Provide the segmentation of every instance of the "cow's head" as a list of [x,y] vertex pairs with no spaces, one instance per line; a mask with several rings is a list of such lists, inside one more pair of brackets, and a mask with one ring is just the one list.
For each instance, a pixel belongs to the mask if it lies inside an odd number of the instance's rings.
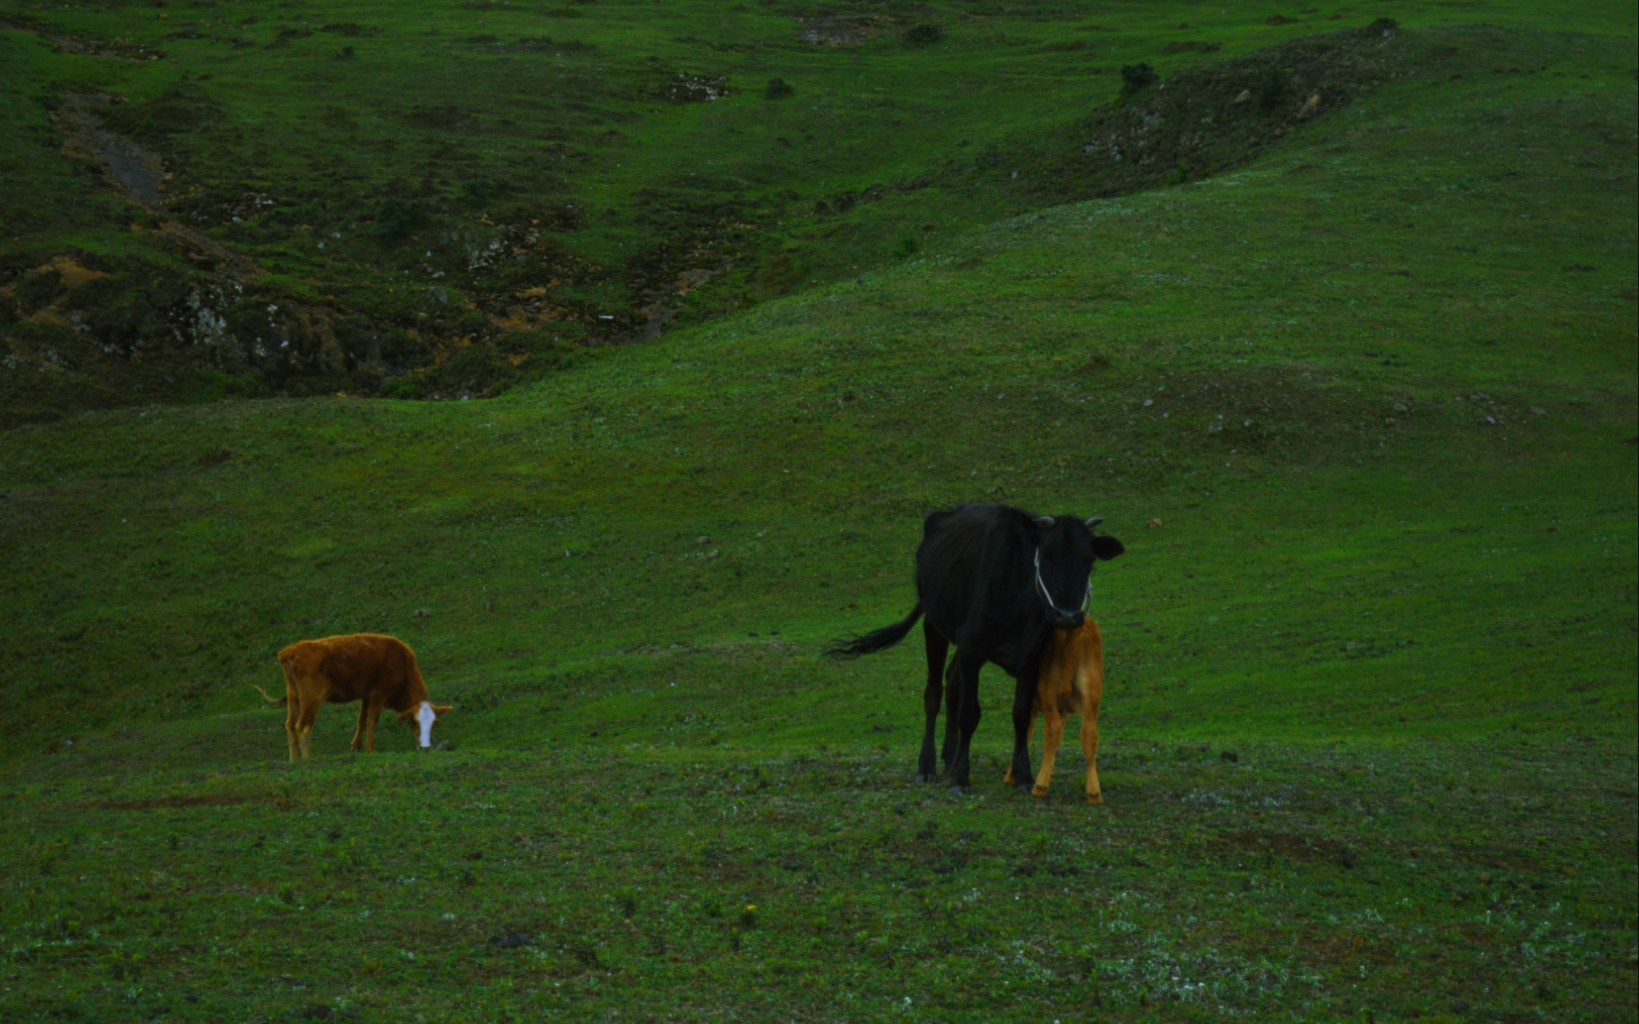
[[1091,576],[1096,561],[1113,559],[1124,552],[1124,546],[1115,537],[1095,534],[1095,529],[1102,521],[1101,517],[1084,520],[1071,516],[1036,518],[1037,546],[1033,554],[1035,594],[1050,625],[1057,630],[1072,631],[1080,627],[1085,620],[1085,610],[1091,596]]
[[437,719],[451,710],[453,706],[437,706],[428,701],[422,702],[398,714],[398,719],[417,732],[419,748],[424,750],[432,748],[431,738],[433,726]]

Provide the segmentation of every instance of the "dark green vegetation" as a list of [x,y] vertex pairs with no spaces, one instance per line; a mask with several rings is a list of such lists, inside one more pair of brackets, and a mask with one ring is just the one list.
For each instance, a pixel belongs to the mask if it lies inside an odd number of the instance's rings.
[[[1636,102],[1633,9],[1496,2],[1243,11],[1191,5],[928,5],[901,19],[816,4],[497,3],[109,3],[52,10],[0,2],[3,191],[7,430],[0,438],[0,725],[11,820],[0,841],[0,1020],[1633,1021],[1636,856]],[[918,650],[836,665],[816,657],[823,640],[902,617],[921,514],[969,498],[1102,516],[1130,550],[1094,581],[1109,660],[1101,809],[1082,805],[1073,746],[1044,802],[1004,790],[1007,685],[989,676],[970,799],[911,783],[920,723]],[[420,757],[396,728],[375,757],[350,756],[351,708],[321,714],[310,765],[287,767],[281,721],[245,684],[278,685],[274,651],[294,639],[355,630],[391,631],[417,648],[452,749]],[[130,325],[214,282],[229,290],[192,313],[279,308],[338,344],[338,372],[161,359],[172,333],[78,362],[73,314]],[[468,331],[476,342],[398,384],[454,393],[504,363],[558,370],[482,403],[266,398],[133,406],[131,388],[186,398],[348,379],[347,346],[375,337],[382,381]],[[647,331],[646,284],[722,264],[652,343],[572,353],[603,330],[583,318],[503,333],[488,298],[547,287],[543,302]],[[62,150],[66,123],[128,139],[128,188],[144,188],[144,153],[163,157],[165,207],[145,216]],[[466,272],[468,253],[495,241],[527,258]]]
[[[537,3],[143,2],[0,4],[0,104],[6,108],[0,224],[0,331],[11,371],[0,380],[6,424],[131,403],[271,394],[489,395],[564,367],[585,347],[639,340],[910,256],[981,224],[1063,202],[1191,181],[1246,162],[1397,77],[1434,82],[1467,67],[1460,45],[1390,31],[1395,21],[1348,8],[1275,18],[1182,8],[1164,27],[1144,4],[1121,10],[1044,9],[1028,17],[991,4],[955,4],[902,16],[818,3],[697,4]],[[1498,39],[1486,58],[1541,76],[1536,38]]]

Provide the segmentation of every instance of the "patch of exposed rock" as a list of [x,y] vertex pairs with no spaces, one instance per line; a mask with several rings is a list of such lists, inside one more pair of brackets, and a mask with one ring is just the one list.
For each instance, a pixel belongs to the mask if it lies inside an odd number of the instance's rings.
[[[1047,153],[1031,165],[1014,152],[991,153],[985,160],[993,169],[1017,175],[1024,185],[1060,198],[1084,199],[1121,195],[1215,175],[1247,162],[1305,124],[1344,107],[1381,82],[1399,73],[1406,56],[1400,27],[1390,19],[1382,19],[1365,28],[1303,38],[1239,58],[1187,68],[1121,96],[1076,125],[1074,150]],[[1213,43],[1193,43],[1191,49],[1211,53]]]

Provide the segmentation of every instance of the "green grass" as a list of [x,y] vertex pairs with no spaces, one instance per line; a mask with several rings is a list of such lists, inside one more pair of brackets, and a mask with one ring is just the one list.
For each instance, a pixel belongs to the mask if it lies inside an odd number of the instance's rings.
[[[530,59],[469,36],[595,38],[551,68],[600,67],[608,105],[543,104],[506,117],[573,120],[602,190],[576,242],[602,259],[629,238],[675,238],[634,195],[664,175],[661,145],[703,161],[683,199],[759,174],[749,115],[788,137],[809,116],[816,139],[779,168],[802,198],[758,244],[787,250],[811,277],[649,344],[590,351],[494,400],[444,403],[286,397],[114,408],[13,427],[0,434],[0,730],[14,825],[0,839],[0,1016],[8,1020],[640,1020],[1629,1021],[1639,945],[1636,354],[1635,96],[1632,10],[1354,5],[1271,26],[1263,13],[1153,4],[1011,16],[976,5],[927,8],[941,41],[911,50],[895,29],[841,50],[803,46],[790,19],[822,8],[599,4],[378,7],[344,3],[306,17],[389,27],[273,40],[306,9],[119,5],[40,13],[62,31],[164,47],[167,61],[106,68],[152,100],[185,51],[223,62],[212,91],[241,124],[275,59],[312,89],[413,39],[445,75]],[[1073,744],[1045,801],[1005,790],[1007,685],[988,671],[971,798],[912,783],[921,725],[919,645],[846,664],[820,658],[823,642],[902,617],[923,513],[965,499],[1100,516],[1130,552],[1097,572],[1093,602],[1110,665],[1100,765],[1107,807],[1084,805]],[[1110,99],[1124,62],[1175,72],[1387,15],[1403,24],[1402,72],[1222,174],[1109,199],[1071,202],[980,157],[1012,145],[1056,176],[1053,143],[1088,115],[1040,86],[1096,59],[1085,101]],[[311,764],[286,766],[282,721],[245,684],[277,687],[276,650],[296,639],[370,629],[398,634],[418,650],[451,749],[420,757],[396,727],[373,758],[350,755],[351,707],[320,715]],[[648,121],[642,89],[718,57],[742,93]],[[353,115],[361,141],[431,144],[394,118],[417,99],[385,82]],[[812,201],[938,171],[931,184],[823,214]],[[189,18],[214,18],[259,46],[163,37]],[[274,117],[264,138],[270,180],[302,161]],[[1168,41],[1221,42],[1214,54],[1162,54]],[[798,91],[766,102],[757,87],[778,74]],[[521,139],[494,166],[537,153]]]

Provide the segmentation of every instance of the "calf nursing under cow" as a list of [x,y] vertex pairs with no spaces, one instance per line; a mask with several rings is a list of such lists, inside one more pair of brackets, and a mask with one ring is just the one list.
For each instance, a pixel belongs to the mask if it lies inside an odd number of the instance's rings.
[[946,733],[941,756],[953,789],[965,791],[971,787],[970,744],[981,715],[978,684],[980,670],[989,661],[1016,679],[1013,703],[1014,750],[1008,777],[1023,789],[1032,777],[1028,745],[1040,691],[1043,659],[1053,637],[1081,630],[1091,592],[1091,575],[1097,561],[1114,559],[1126,550],[1118,539],[1093,532],[1102,520],[1068,516],[1042,517],[1004,505],[966,505],[927,516],[916,558],[917,602],[903,621],[830,646],[832,656],[851,657],[884,650],[901,642],[922,618],[927,669],[924,697],[925,727],[917,777],[920,782],[936,780],[935,727],[944,694],[945,659],[952,645],[957,649],[948,674],[951,687]]
[[396,637],[374,634],[356,634],[299,642],[280,651],[278,657],[286,682],[286,697],[276,700],[260,687],[251,684],[271,706],[287,706],[286,729],[291,762],[310,757],[310,740],[318,710],[326,703],[362,702],[351,748],[374,753],[376,724],[383,709],[391,710],[418,734],[418,747],[429,749],[434,722],[452,707],[432,704],[413,651]]
[[[1082,626],[1071,632],[1053,631],[1043,658],[1034,704],[1032,726],[1036,713],[1045,719],[1043,761],[1030,792],[1039,798],[1047,795],[1068,714],[1079,714],[1082,718],[1080,740],[1087,763],[1085,791],[1088,804],[1101,805],[1103,800],[1097,769],[1097,753],[1099,744],[1098,715],[1103,693],[1104,670],[1102,637],[1096,622],[1088,618]],[[1015,780],[1010,769],[1006,782],[1013,786]]]

